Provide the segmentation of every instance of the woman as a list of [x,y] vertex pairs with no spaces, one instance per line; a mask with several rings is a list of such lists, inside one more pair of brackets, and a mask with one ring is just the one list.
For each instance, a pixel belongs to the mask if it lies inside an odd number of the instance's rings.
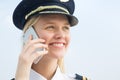
[[[75,25],[79,22],[78,21],[76,17],[72,15],[74,11],[74,1],[72,0],[24,0],[20,2],[20,3],[16,8],[13,15],[13,21],[16,27],[23,31],[24,33],[25,34],[30,27],[32,27],[39,38],[34,39],[34,35],[32,35],[32,31],[28,38],[27,42],[24,43],[23,48],[20,54],[19,59],[18,66],[16,72],[15,80],[86,80],[88,79],[84,77],[76,74],[74,77],[71,77],[64,74],[64,59],[63,59],[69,44],[70,40],[70,27]],[[45,50],[37,50],[41,48]],[[39,60],[35,63],[33,63],[37,60]]]

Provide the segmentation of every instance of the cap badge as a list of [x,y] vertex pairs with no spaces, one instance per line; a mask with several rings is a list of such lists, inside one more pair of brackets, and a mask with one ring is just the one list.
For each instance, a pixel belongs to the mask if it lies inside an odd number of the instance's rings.
[[70,0],[60,0],[60,2],[68,2]]

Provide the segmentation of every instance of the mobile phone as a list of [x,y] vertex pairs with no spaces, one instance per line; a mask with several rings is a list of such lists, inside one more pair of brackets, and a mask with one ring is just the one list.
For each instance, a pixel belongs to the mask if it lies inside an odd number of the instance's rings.
[[[34,36],[33,37],[33,39],[37,39],[38,37],[38,36],[35,31],[33,27],[32,26],[28,28],[24,34],[23,32],[23,44],[25,44],[28,40],[30,35]],[[38,58],[34,60],[34,64],[37,64],[39,61],[43,56],[42,56],[38,57]],[[44,48],[38,48],[40,49],[35,49],[39,51],[44,51],[46,49]],[[42,44],[42,43],[41,42],[41,44]]]

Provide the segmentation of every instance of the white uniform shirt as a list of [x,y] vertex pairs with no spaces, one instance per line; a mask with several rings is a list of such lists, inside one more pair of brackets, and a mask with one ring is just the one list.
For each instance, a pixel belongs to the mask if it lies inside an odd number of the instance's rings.
[[[67,75],[62,73],[60,70],[59,66],[56,71],[56,72],[51,80],[75,80],[74,77],[67,76]],[[47,79],[32,69],[31,68],[30,76],[30,80],[47,80]]]

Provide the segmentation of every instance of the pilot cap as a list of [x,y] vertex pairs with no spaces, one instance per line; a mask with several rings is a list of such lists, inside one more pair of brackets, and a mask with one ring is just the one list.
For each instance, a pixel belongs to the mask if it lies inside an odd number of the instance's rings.
[[78,22],[78,19],[74,16],[73,15],[75,8],[75,4],[73,0],[22,0],[15,9],[13,13],[13,22],[17,28],[20,28],[18,29],[23,30],[24,26],[26,23],[32,16],[46,14],[62,14],[67,16],[70,24],[71,26],[75,26]]

